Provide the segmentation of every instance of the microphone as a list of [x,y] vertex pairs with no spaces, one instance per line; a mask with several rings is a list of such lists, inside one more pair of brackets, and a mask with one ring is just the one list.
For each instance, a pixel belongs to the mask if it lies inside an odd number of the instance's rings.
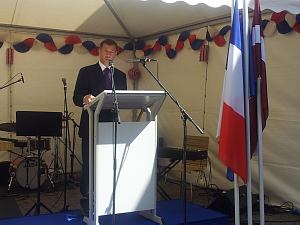
[[22,83],[26,83],[24,81],[23,74],[21,72],[21,77]]
[[128,59],[127,62],[130,63],[142,63],[149,62],[153,62],[157,61],[157,59],[145,58],[137,58],[133,59]]
[[67,86],[66,79],[67,78],[62,78],[62,81],[65,88]]
[[113,60],[111,59],[109,59],[109,66],[111,67],[115,66],[113,64]]

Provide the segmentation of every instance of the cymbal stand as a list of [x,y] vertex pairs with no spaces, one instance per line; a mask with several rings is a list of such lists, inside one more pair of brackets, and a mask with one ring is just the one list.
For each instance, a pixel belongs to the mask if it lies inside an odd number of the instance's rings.
[[58,183],[60,178],[60,176],[63,172],[62,163],[63,162],[59,161],[59,150],[60,144],[59,139],[58,137],[54,137],[54,148],[53,159],[50,164],[49,167],[50,170],[53,163],[53,171],[51,176],[51,180],[55,182],[53,183]]
[[53,174],[57,179],[60,173],[59,160],[59,143],[58,138],[55,138],[55,142],[54,155],[54,170]]
[[[70,142],[67,146],[67,149],[70,153],[71,151],[70,156],[72,154],[72,150],[73,151],[70,146],[71,146]],[[75,160],[76,159],[77,162],[81,165],[82,165],[81,161],[79,160],[75,153],[74,154],[73,156]],[[58,138],[59,143],[63,144],[65,147],[65,143],[67,143],[63,140],[65,139],[60,138]],[[75,148],[76,141],[76,139],[74,144],[73,144]]]
[[0,90],[10,86],[14,84],[22,81],[24,84],[24,80],[21,78],[13,82],[8,84],[4,84],[3,86],[0,86]]

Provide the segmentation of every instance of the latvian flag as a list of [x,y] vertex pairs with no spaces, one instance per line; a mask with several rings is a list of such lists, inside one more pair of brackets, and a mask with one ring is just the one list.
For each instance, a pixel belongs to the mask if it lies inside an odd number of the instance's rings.
[[[251,40],[252,44],[252,60],[252,64],[253,72],[250,72],[249,76],[250,92],[249,107],[250,115],[250,127],[251,153],[254,153],[256,151],[258,139],[258,128],[257,124],[258,116],[261,116],[262,126],[262,130],[265,128],[267,119],[269,114],[268,103],[267,89],[266,68],[265,64],[266,58],[265,53],[263,33],[261,25],[261,16],[260,5],[259,0],[255,0],[255,4],[253,17],[252,32]],[[257,114],[257,79],[261,77],[261,87],[260,91],[261,101],[261,115]]]

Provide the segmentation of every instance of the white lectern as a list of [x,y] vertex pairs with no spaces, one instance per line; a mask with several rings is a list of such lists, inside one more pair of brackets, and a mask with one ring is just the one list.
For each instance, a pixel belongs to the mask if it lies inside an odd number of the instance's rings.
[[[118,101],[119,105],[119,109],[140,109],[146,113],[146,121],[122,122],[118,125],[118,131],[116,153],[117,164],[116,169],[115,210],[115,214],[139,211],[143,216],[162,225],[161,217],[156,216],[156,174],[157,122],[157,115],[166,96],[165,91],[116,91]],[[105,90],[96,97],[90,104],[85,107],[89,114],[89,166],[89,217],[83,220],[90,225],[99,225],[99,216],[105,215],[109,215],[113,213],[113,161],[114,157],[113,152],[114,147],[113,126],[113,122],[99,122],[99,114],[102,109],[113,109],[114,96],[112,90]]]

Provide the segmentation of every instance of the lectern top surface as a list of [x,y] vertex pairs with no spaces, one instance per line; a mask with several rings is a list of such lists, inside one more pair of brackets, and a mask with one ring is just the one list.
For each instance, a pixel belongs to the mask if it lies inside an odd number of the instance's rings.
[[[116,93],[117,98],[120,110],[121,109],[134,109],[149,108],[155,105],[156,104],[162,104],[166,96],[165,92],[163,91],[131,91],[117,90]],[[96,104],[102,104],[102,109],[109,109],[113,108],[114,99],[114,95],[112,91],[113,90],[105,90],[97,96],[96,97],[89,105],[85,106],[85,109],[89,107],[93,109],[98,105]]]

